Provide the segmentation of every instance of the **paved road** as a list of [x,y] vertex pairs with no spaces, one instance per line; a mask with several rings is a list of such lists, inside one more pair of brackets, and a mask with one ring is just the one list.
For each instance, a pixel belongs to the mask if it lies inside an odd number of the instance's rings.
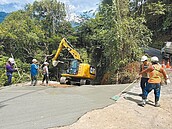
[[16,86],[6,87],[0,90],[0,115],[1,113],[0,122],[0,129],[45,129],[49,127],[53,127],[67,125],[71,124],[76,121],[80,117],[87,112],[95,109],[102,108],[115,103],[115,101],[109,98],[117,94],[129,85],[107,85],[105,86],[85,86],[77,87],[77,86],[65,88],[42,87],[38,86],[33,87],[29,86]]

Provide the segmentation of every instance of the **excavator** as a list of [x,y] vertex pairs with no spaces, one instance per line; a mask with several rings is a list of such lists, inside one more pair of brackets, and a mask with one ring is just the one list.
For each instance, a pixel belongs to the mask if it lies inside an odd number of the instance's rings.
[[61,74],[60,80],[60,84],[65,84],[72,85],[70,84],[83,85],[89,85],[91,82],[96,76],[96,71],[95,67],[91,66],[91,65],[86,63],[82,63],[82,61],[80,55],[66,39],[67,38],[63,38],[60,43],[55,55],[52,59],[52,64],[54,67],[57,66],[58,63],[62,61],[57,60],[62,50],[65,49],[74,57],[72,59],[68,59],[69,63],[69,67],[67,68],[66,72]]

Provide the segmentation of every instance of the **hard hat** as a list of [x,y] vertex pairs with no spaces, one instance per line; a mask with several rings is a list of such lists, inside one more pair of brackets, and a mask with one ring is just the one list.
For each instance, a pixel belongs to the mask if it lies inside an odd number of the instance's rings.
[[48,62],[44,62],[44,65],[49,64]]
[[33,64],[34,62],[38,62],[37,61],[36,59],[32,59]]
[[151,62],[158,62],[159,61],[158,57],[154,56],[152,57],[151,58]]
[[15,63],[14,59],[13,58],[9,58],[8,61],[13,64]]
[[143,62],[147,60],[148,59],[147,56],[142,56],[141,61]]

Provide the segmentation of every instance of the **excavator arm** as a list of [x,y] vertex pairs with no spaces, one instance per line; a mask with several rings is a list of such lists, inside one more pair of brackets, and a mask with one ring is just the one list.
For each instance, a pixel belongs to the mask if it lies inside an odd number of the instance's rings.
[[53,67],[54,65],[55,67],[58,63],[57,59],[60,54],[60,52],[61,52],[63,48],[65,48],[71,53],[74,58],[75,59],[81,61],[81,58],[79,54],[76,50],[73,49],[72,45],[68,42],[67,41],[65,38],[63,38],[60,43],[56,53],[52,60]]

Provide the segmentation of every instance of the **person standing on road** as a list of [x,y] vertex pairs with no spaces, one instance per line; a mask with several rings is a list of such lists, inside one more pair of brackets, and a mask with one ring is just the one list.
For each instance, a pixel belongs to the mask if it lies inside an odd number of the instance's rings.
[[37,63],[38,63],[36,59],[33,59],[32,62],[30,69],[31,77],[31,86],[35,86],[37,84],[37,80],[38,70],[39,67]]
[[149,93],[153,90],[154,90],[155,100],[155,107],[159,107],[160,106],[159,102],[160,96],[161,85],[160,82],[161,84],[162,74],[165,80],[166,85],[167,83],[167,79],[168,79],[165,71],[162,67],[158,62],[159,62],[159,59],[155,56],[151,58],[151,61],[152,65],[151,65],[146,69],[140,72],[140,74],[147,73],[149,73],[149,78],[148,83],[145,88],[143,96],[143,99],[141,103],[138,104],[141,106],[147,105],[146,104],[146,100]]
[[5,84],[5,86],[13,84],[12,83],[12,76],[13,72],[18,71],[16,70],[18,69],[13,67],[15,63],[14,59],[13,58],[9,58],[6,64],[6,73],[8,80],[7,79],[7,84]]
[[[142,91],[142,94],[139,94],[139,96],[143,96],[144,90],[148,82],[149,78],[149,74],[147,73],[142,73],[141,76],[140,86]],[[150,62],[148,62],[148,57],[146,56],[142,56],[141,59],[142,64],[140,66],[140,72],[148,68],[150,64]]]
[[43,76],[42,85],[44,85],[44,81],[46,80],[46,85],[48,85],[48,80],[49,74],[48,67],[49,63],[48,62],[44,62],[43,66],[44,64],[43,69]]

